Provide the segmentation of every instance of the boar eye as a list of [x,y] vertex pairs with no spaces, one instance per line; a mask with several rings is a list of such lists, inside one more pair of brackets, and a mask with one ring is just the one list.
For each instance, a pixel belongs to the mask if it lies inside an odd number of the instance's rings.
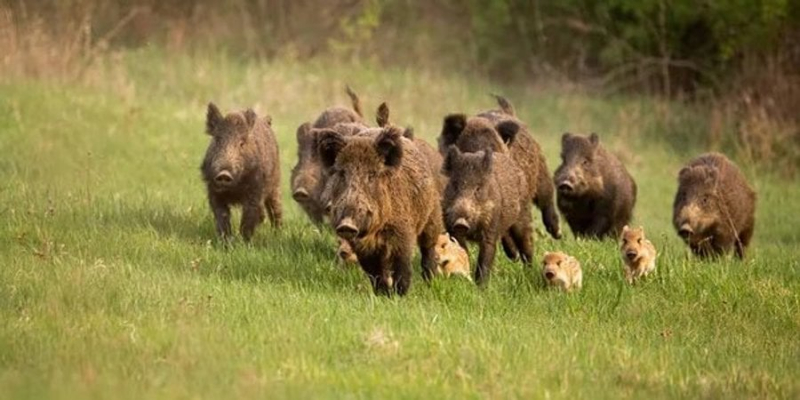
[[591,163],[589,159],[584,159],[582,163],[583,167],[588,167]]
[[623,239],[622,242],[623,245],[626,245],[628,243],[627,239]]
[[640,237],[637,241],[638,244],[641,244],[642,240]]

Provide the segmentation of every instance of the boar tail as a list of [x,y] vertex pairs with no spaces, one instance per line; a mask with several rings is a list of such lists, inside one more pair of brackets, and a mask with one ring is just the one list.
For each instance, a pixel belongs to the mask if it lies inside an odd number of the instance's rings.
[[361,117],[363,118],[363,114],[360,100],[358,96],[352,89],[349,85],[346,88],[347,95],[350,97],[354,111]]
[[502,112],[510,116],[515,116],[515,110],[513,106],[505,97],[495,94],[493,94],[493,95],[497,101],[497,102],[500,107]]

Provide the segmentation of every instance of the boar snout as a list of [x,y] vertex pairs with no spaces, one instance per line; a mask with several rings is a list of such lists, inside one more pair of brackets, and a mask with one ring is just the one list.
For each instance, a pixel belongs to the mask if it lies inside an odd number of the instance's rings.
[[551,271],[547,271],[545,274],[545,278],[548,280],[552,280],[555,276],[555,273]]
[[336,228],[337,235],[347,240],[355,238],[358,235],[359,231],[354,222],[351,218],[344,218],[338,225]]
[[214,178],[214,182],[217,184],[225,186],[233,183],[233,175],[227,170],[223,170],[216,174]]
[[633,261],[637,258],[638,254],[636,251],[628,251],[627,253],[626,251],[626,256],[629,260]]
[[694,231],[688,223],[683,223],[679,229],[679,236],[685,240],[688,240],[690,236],[694,233]]
[[454,223],[452,229],[455,234],[460,235],[466,234],[469,230],[470,229],[470,225],[469,224],[465,218],[458,218]]
[[557,188],[559,192],[564,193],[571,193],[573,192],[575,188],[573,183],[569,180],[565,179],[558,182]]
[[300,202],[305,201],[309,199],[309,195],[308,191],[304,188],[297,188],[293,193],[292,195],[294,199],[295,200]]

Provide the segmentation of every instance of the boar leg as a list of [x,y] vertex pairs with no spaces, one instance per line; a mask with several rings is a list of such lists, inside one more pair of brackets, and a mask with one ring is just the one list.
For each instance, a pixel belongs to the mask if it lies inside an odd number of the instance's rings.
[[533,259],[532,230],[529,220],[521,224],[517,224],[512,226],[509,231],[510,235],[513,239],[516,245],[520,249],[522,263],[529,268]]
[[495,255],[497,243],[497,239],[496,234],[484,234],[479,244],[478,264],[475,273],[475,280],[478,285],[482,286],[488,283],[489,275],[491,271]]
[[230,239],[231,235],[230,208],[228,204],[221,201],[215,196],[209,196],[209,203],[215,218],[216,230],[219,236],[224,240]]
[[437,268],[435,256],[435,248],[439,233],[439,229],[433,224],[429,223],[424,230],[419,236],[417,240],[421,256],[421,264],[423,277],[426,281],[430,281],[434,277]]
[[410,287],[411,283],[412,270],[411,267],[411,259],[412,251],[401,251],[400,254],[396,254],[391,260],[392,272],[392,279],[396,293],[400,296],[405,296]]
[[265,210],[263,204],[259,203],[254,204],[250,203],[245,203],[243,207],[240,231],[245,241],[249,241],[253,235],[256,227],[264,220],[265,214]]
[[594,219],[591,224],[585,232],[585,235],[591,237],[602,238],[603,236],[610,235],[611,221],[607,215],[604,215],[602,211],[601,211],[596,214]]
[[276,190],[267,196],[265,200],[265,205],[271,224],[275,228],[279,228],[282,224],[282,209],[280,201],[280,197]]
[[538,195],[535,204],[541,211],[542,220],[548,233],[555,239],[561,239],[561,234],[559,224],[559,218],[556,209],[555,203],[552,197],[552,192],[550,192],[548,197]]
[[744,259],[745,255],[746,248],[748,247],[753,234],[753,227],[746,229],[739,233],[738,238],[736,242],[736,253],[739,259]]
[[518,259],[519,255],[517,247],[514,242],[513,238],[508,234],[502,236],[501,241],[502,247],[505,253],[509,260],[515,261]]

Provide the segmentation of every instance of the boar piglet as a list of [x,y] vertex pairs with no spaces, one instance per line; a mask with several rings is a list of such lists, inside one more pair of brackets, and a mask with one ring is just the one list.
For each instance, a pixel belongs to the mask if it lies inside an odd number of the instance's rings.
[[411,284],[411,263],[415,243],[420,249],[423,273],[427,280],[432,277],[436,269],[434,250],[437,238],[443,230],[441,212],[435,177],[423,156],[412,141],[402,137],[402,129],[394,127],[379,129],[379,134],[360,134],[347,137],[333,129],[321,132],[318,149],[321,160],[329,172],[326,191],[329,203],[330,221],[338,236],[348,241],[377,294],[406,294]]
[[212,138],[201,166],[202,176],[207,186],[209,203],[216,221],[216,230],[224,240],[231,237],[230,205],[241,205],[243,209],[241,225],[241,233],[244,239],[249,241],[258,225],[264,220],[266,210],[274,227],[280,227],[282,214],[279,190],[280,169],[278,146],[272,129],[270,118],[259,118],[251,108],[241,112],[234,112],[224,116],[215,104],[208,103],[206,131]]
[[576,236],[599,238],[618,235],[624,226],[630,222],[637,195],[637,188],[633,179],[620,161],[603,147],[597,134],[586,136],[565,133],[562,137],[562,163],[556,171],[554,178],[557,189],[557,200],[559,209]]
[[479,246],[478,264],[475,273],[475,282],[480,285],[487,283],[493,264],[498,240],[506,234],[520,252],[523,263],[530,265],[532,254],[531,202],[527,195],[526,180],[514,163],[505,153],[496,153],[489,149],[471,153],[462,153],[456,146],[451,146],[444,161],[443,169],[449,179],[446,187],[442,205],[445,215],[445,222],[448,232],[453,236],[466,248],[466,241],[478,242]]
[[756,195],[739,169],[724,155],[717,153],[707,153],[689,162],[679,173],[678,181],[679,185],[673,208],[673,222],[675,228],[694,254],[704,257],[721,255],[733,249],[739,258],[744,258],[746,249],[752,238],[755,221]]

